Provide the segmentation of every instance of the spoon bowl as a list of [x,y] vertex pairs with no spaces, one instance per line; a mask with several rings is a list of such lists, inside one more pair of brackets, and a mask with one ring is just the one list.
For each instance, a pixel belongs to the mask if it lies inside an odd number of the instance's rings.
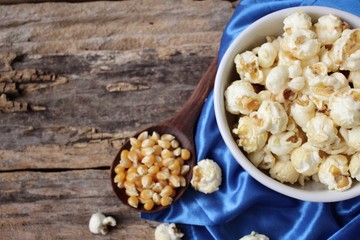
[[121,202],[137,211],[150,213],[159,211],[170,206],[182,196],[188,187],[192,177],[192,169],[196,162],[197,161],[194,140],[194,131],[198,117],[202,108],[204,101],[213,87],[215,79],[216,71],[217,58],[216,56],[200,80],[192,94],[183,107],[183,108],[172,117],[165,121],[157,125],[146,128],[139,131],[133,136],[136,137],[142,132],[146,131],[151,135],[154,131],[161,135],[164,134],[172,134],[179,142],[181,148],[189,150],[191,155],[189,160],[185,161],[184,164],[189,165],[191,170],[184,176],[186,180],[186,185],[183,187],[176,188],[176,194],[173,198],[172,204],[166,206],[156,205],[150,210],[144,209],[143,205],[139,204],[138,208],[134,208],[129,205],[127,201],[129,196],[125,193],[125,188],[119,188],[114,181],[116,175],[115,168],[120,163],[120,155],[122,151],[126,149],[129,150],[131,146],[130,143],[130,139],[127,139],[118,152],[113,162],[112,163],[110,173],[112,188],[114,192]]

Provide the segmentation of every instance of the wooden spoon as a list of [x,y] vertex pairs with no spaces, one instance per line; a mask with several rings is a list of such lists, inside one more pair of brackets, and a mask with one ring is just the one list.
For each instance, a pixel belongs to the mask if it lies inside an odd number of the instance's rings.
[[[217,57],[215,57],[209,67],[200,80],[194,91],[181,110],[172,117],[165,121],[157,125],[143,129],[135,134],[134,137],[137,137],[141,132],[148,131],[149,135],[155,131],[161,135],[164,134],[173,134],[179,142],[181,147],[189,150],[191,154],[191,158],[187,161],[184,162],[190,166],[190,170],[185,177],[187,183],[185,187],[176,188],[176,194],[173,199],[174,202],[179,199],[189,185],[192,176],[192,172],[191,170],[196,161],[196,156],[194,140],[194,130],[197,123],[198,117],[202,108],[204,101],[213,87],[217,68]],[[114,178],[116,174],[114,170],[120,161],[120,152],[125,149],[130,149],[130,140],[128,139],[120,149],[113,162],[111,168],[111,181],[113,190],[119,199],[125,204],[130,207],[127,202],[128,197],[125,192],[125,188],[119,188],[115,182],[114,184]],[[154,212],[159,211],[169,206],[169,205],[165,207],[160,205],[156,205],[150,210],[145,210],[141,203],[136,210],[143,212]]]

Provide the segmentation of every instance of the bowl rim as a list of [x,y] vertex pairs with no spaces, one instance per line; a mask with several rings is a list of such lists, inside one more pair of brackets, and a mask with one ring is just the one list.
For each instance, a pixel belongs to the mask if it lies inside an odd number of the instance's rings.
[[[340,192],[332,190],[313,191],[309,191],[299,188],[295,188],[289,185],[284,184],[272,178],[253,165],[240,150],[235,141],[228,126],[224,104],[224,98],[223,94],[225,89],[225,84],[222,84],[222,73],[231,69],[229,62],[233,61],[231,58],[236,50],[244,35],[245,36],[261,25],[264,24],[274,17],[283,19],[288,15],[294,12],[301,10],[311,15],[318,15],[333,14],[339,17],[343,20],[347,21],[354,18],[360,21],[360,17],[351,13],[341,10],[329,7],[317,6],[300,6],[287,8],[273,12],[262,17],[246,27],[245,29],[234,38],[225,52],[219,64],[215,80],[214,89],[214,106],[216,121],[221,135],[226,145],[235,159],[248,174],[263,185],[281,194],[300,200],[314,202],[335,202],[349,199],[360,196],[360,185],[356,188],[352,187],[346,191]],[[359,28],[360,24],[351,23],[350,25],[354,25]]]

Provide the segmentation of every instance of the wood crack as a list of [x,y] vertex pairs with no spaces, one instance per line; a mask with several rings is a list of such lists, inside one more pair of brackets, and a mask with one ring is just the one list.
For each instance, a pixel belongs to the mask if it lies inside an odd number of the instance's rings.
[[2,173],[21,172],[31,172],[48,173],[52,173],[56,172],[57,173],[62,172],[88,170],[110,170],[110,166],[100,166],[96,167],[91,167],[85,168],[87,167],[81,168],[32,168],[16,169],[0,170],[0,174]]

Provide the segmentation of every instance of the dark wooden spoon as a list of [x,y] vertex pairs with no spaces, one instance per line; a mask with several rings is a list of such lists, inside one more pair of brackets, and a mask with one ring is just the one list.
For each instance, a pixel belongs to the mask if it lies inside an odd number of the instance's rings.
[[[206,98],[213,87],[217,68],[217,57],[215,57],[209,67],[200,80],[189,99],[187,101],[181,110],[172,117],[165,121],[157,125],[138,131],[134,136],[137,137],[141,132],[146,131],[151,135],[154,131],[160,134],[173,134],[180,143],[181,147],[189,150],[191,154],[191,159],[184,163],[190,165],[190,170],[185,177],[187,183],[185,187],[176,188],[176,194],[173,199],[174,202],[179,199],[189,185],[192,175],[192,168],[196,161],[196,155],[194,141],[194,131],[201,109]],[[114,178],[116,174],[114,170],[120,161],[120,152],[125,149],[130,149],[130,140],[128,139],[120,149],[113,162],[111,168],[111,182],[113,190],[119,199],[126,205],[130,207],[127,202],[128,197],[125,192],[125,188],[119,188],[115,182],[114,184]],[[142,212],[154,212],[159,211],[169,206],[169,205],[165,207],[160,205],[156,205],[150,210],[145,210],[140,203],[139,207],[135,209]]]

